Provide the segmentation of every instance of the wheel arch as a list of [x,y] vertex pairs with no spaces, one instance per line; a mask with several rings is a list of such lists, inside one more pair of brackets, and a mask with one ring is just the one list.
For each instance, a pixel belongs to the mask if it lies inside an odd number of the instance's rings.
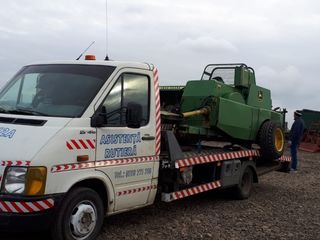
[[101,198],[103,202],[104,207],[104,211],[107,212],[109,208],[110,194],[111,194],[109,191],[107,186],[104,182],[104,181],[98,178],[87,178],[75,183],[76,184],[72,185],[68,192],[71,191],[76,188],[80,187],[84,187],[89,188],[95,191]]
[[258,182],[258,177],[256,169],[256,166],[254,162],[252,161],[245,161],[242,166],[242,168],[240,176],[240,178],[247,167],[251,169],[253,174],[253,181],[254,183],[258,183],[259,181]]

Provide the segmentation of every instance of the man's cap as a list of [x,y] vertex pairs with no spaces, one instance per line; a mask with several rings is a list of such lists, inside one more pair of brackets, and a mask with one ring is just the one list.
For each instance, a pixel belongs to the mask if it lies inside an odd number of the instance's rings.
[[302,113],[300,111],[296,111],[293,113],[297,116],[302,116]]

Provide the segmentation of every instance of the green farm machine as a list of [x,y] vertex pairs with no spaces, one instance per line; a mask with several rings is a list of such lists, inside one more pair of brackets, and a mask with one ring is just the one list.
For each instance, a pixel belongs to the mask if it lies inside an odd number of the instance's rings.
[[226,141],[245,147],[250,148],[254,144],[259,146],[262,157],[266,159],[277,159],[282,155],[284,148],[284,136],[283,129],[286,110],[272,109],[272,103],[270,90],[264,88],[256,85],[255,73],[253,68],[241,63],[242,64],[211,64],[206,66],[200,80],[189,80],[185,86],[166,86],[160,88],[162,112],[162,122],[164,127],[171,128],[175,133],[179,141],[190,142],[198,142],[203,140]]

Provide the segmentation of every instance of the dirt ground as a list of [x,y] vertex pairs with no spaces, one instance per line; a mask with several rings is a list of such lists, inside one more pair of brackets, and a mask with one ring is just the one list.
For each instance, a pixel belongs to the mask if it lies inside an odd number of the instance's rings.
[[[313,153],[299,152],[300,168],[297,173],[289,173],[273,172],[261,177],[259,183],[255,185],[252,195],[249,200],[232,200],[228,194],[221,192],[213,192],[180,200],[169,204],[161,202],[146,208],[110,217],[105,220],[103,230],[97,240],[112,239],[166,239],[170,240],[187,239],[229,239],[233,240],[244,239],[320,239],[320,153]],[[49,239],[48,233],[26,234],[11,234],[0,235],[0,239],[18,240],[35,239]]]

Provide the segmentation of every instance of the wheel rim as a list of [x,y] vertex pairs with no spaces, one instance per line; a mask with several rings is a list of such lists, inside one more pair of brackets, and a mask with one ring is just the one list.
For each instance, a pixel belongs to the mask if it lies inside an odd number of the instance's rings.
[[282,152],[282,151],[284,147],[284,138],[282,130],[279,128],[277,128],[275,132],[275,145],[276,149],[278,152]]
[[87,238],[94,230],[96,225],[97,219],[97,211],[95,205],[90,201],[83,201],[76,205],[73,209],[70,218],[70,229],[71,233],[74,238],[79,240]]

